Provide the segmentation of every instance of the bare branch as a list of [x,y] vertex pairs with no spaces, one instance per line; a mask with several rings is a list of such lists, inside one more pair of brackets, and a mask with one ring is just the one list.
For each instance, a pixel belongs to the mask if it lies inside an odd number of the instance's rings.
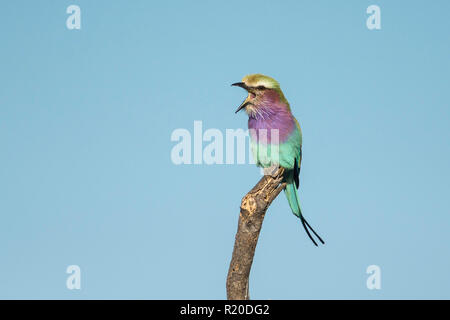
[[240,213],[232,258],[228,273],[226,286],[227,290],[227,298],[230,300],[245,300],[249,299],[249,277],[255,251],[260,232],[266,211],[272,202],[285,187],[285,183],[282,184],[284,169],[280,167],[274,176],[264,175],[261,179],[250,192],[245,195],[241,202]]

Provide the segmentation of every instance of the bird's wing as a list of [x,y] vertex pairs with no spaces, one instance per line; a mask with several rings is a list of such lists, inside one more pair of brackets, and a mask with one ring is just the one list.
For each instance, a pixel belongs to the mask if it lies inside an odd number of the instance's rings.
[[301,164],[302,154],[302,150],[300,145],[299,153],[297,157],[295,158],[294,167],[294,180],[297,190],[299,187],[299,180]]
[[302,155],[302,133],[300,125],[296,118],[294,118],[296,127],[298,131],[298,139],[299,137],[298,146],[296,153],[294,167],[294,180],[297,190],[299,187],[299,178],[301,165]]

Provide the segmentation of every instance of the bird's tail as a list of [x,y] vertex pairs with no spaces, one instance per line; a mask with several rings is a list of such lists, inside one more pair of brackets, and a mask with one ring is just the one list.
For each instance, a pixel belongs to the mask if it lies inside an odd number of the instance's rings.
[[317,246],[317,242],[314,239],[310,233],[310,229],[314,235],[318,238],[321,243],[324,244],[324,242],[320,236],[316,233],[303,216],[301,211],[299,198],[297,190],[295,186],[294,180],[286,185],[285,192],[288,202],[294,215],[295,215],[300,219],[305,230],[312,242]]

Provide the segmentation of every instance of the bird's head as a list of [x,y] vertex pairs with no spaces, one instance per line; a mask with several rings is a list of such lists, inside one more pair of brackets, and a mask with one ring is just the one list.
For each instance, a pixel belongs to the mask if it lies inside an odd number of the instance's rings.
[[260,74],[252,74],[244,77],[241,82],[234,83],[232,86],[238,86],[245,89],[248,93],[247,97],[237,109],[236,113],[243,109],[251,116],[260,112],[264,109],[269,110],[278,107],[284,107],[289,109],[289,105],[283,94],[279,84],[274,78]]

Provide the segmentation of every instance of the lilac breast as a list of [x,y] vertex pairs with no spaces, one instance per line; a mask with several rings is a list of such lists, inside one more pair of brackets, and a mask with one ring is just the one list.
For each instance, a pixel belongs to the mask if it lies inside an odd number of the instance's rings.
[[261,117],[257,116],[249,117],[248,126],[252,140],[256,142],[264,144],[269,143],[274,143],[278,142],[281,143],[285,142],[296,128],[295,122],[289,110],[284,106],[271,106],[269,111],[265,112],[265,116]]

